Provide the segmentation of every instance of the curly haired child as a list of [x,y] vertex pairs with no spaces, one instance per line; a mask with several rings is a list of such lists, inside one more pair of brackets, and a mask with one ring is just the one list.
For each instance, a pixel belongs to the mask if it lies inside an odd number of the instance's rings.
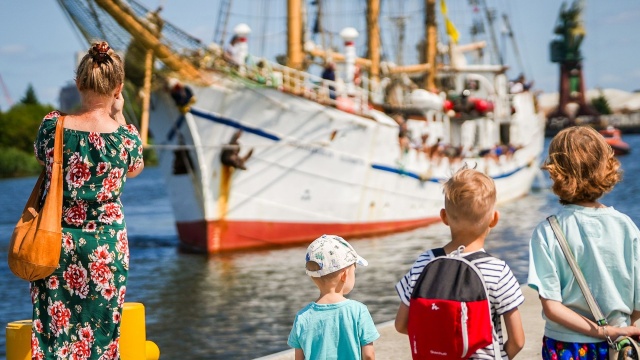
[[620,165],[611,148],[597,131],[589,127],[571,127],[561,131],[552,140],[549,146],[549,154],[542,168],[548,172],[553,183],[552,190],[558,197],[563,207],[556,215],[572,251],[597,302],[610,325],[601,328],[596,324],[582,293],[548,222],[543,220],[535,229],[530,240],[530,261],[528,285],[538,292],[542,305],[545,324],[542,351],[542,359],[607,359],[609,350],[605,340],[607,335],[613,340],[622,335],[640,335],[640,329],[632,325],[640,318],[640,231],[629,217],[610,206],[604,205],[598,201],[604,194],[610,192],[621,179]]

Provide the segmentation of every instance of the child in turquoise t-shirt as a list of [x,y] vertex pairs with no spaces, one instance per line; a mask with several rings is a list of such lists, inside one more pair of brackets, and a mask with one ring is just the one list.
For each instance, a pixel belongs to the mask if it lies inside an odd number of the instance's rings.
[[620,165],[611,148],[600,134],[590,127],[572,127],[559,132],[549,144],[549,155],[542,168],[548,171],[553,183],[552,189],[564,206],[556,215],[574,256],[602,312],[610,325],[602,328],[595,323],[588,306],[548,221],[542,221],[534,230],[530,243],[530,261],[528,285],[538,292],[546,322],[545,326],[542,351],[542,359],[585,359],[604,360],[608,358],[607,336],[614,340],[621,335],[640,335],[640,328],[632,326],[640,317],[640,231],[628,216],[597,201],[603,194],[609,192],[621,178]]
[[306,259],[306,271],[320,291],[320,296],[316,301],[309,304],[297,313],[287,342],[295,351],[295,360],[326,359],[374,359],[373,341],[380,337],[365,304],[344,298],[355,286],[355,265],[367,266],[367,261],[358,255],[350,244],[340,237],[333,235],[323,235],[310,244],[307,250]]

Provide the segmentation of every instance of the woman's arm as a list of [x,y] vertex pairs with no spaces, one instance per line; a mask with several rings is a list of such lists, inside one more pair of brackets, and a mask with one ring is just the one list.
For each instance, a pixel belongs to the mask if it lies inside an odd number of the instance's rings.
[[301,348],[296,348],[295,351],[295,360],[303,360],[305,359],[303,351]]
[[545,316],[550,320],[576,332],[595,338],[606,340],[606,334],[613,340],[620,336],[635,336],[640,335],[640,328],[633,326],[621,327],[607,326],[603,328],[598,326],[596,323],[570,309],[559,301],[551,300],[540,297]]
[[132,178],[137,176],[141,173],[144,168],[144,163],[142,162],[135,170],[127,172],[127,176],[128,178]]

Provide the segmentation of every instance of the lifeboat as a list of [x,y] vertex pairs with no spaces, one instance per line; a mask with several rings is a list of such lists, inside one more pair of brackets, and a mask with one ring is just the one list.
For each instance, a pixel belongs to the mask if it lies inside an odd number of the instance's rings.
[[631,149],[627,143],[622,140],[621,133],[622,132],[618,129],[610,126],[605,129],[599,131],[603,136],[607,142],[613,149],[615,155],[625,155],[630,153]]

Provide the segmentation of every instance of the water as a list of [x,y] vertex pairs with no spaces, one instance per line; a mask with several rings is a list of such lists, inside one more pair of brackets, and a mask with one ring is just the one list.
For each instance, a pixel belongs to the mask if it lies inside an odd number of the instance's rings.
[[[177,252],[177,238],[171,209],[158,168],[148,168],[138,177],[127,182],[123,200],[129,231],[131,251],[131,268],[126,301],[145,303],[146,310],[147,338],[159,344],[162,359],[250,359],[287,349],[286,341],[295,313],[317,295],[317,290],[303,271],[305,245],[284,249],[258,251],[210,257]],[[395,284],[424,249],[443,245],[448,239],[448,228],[440,224],[408,232],[381,237],[362,239],[352,242],[358,252],[370,262],[370,267],[357,269],[356,288],[349,297],[366,303],[376,323],[393,320],[399,302],[394,289]],[[522,199],[499,207],[502,219],[486,241],[486,250],[507,261],[521,283],[525,282],[528,265],[528,240],[534,226],[559,208],[556,197],[543,186]],[[30,178],[0,181],[0,304],[0,359],[5,357],[4,323],[32,317],[27,283],[14,277],[10,272],[5,261],[10,233],[35,180]],[[614,206],[640,224],[640,205],[635,196],[640,190],[640,163],[631,156],[621,157],[626,178],[602,202]],[[640,135],[626,135],[625,139],[635,150],[640,149]]]

